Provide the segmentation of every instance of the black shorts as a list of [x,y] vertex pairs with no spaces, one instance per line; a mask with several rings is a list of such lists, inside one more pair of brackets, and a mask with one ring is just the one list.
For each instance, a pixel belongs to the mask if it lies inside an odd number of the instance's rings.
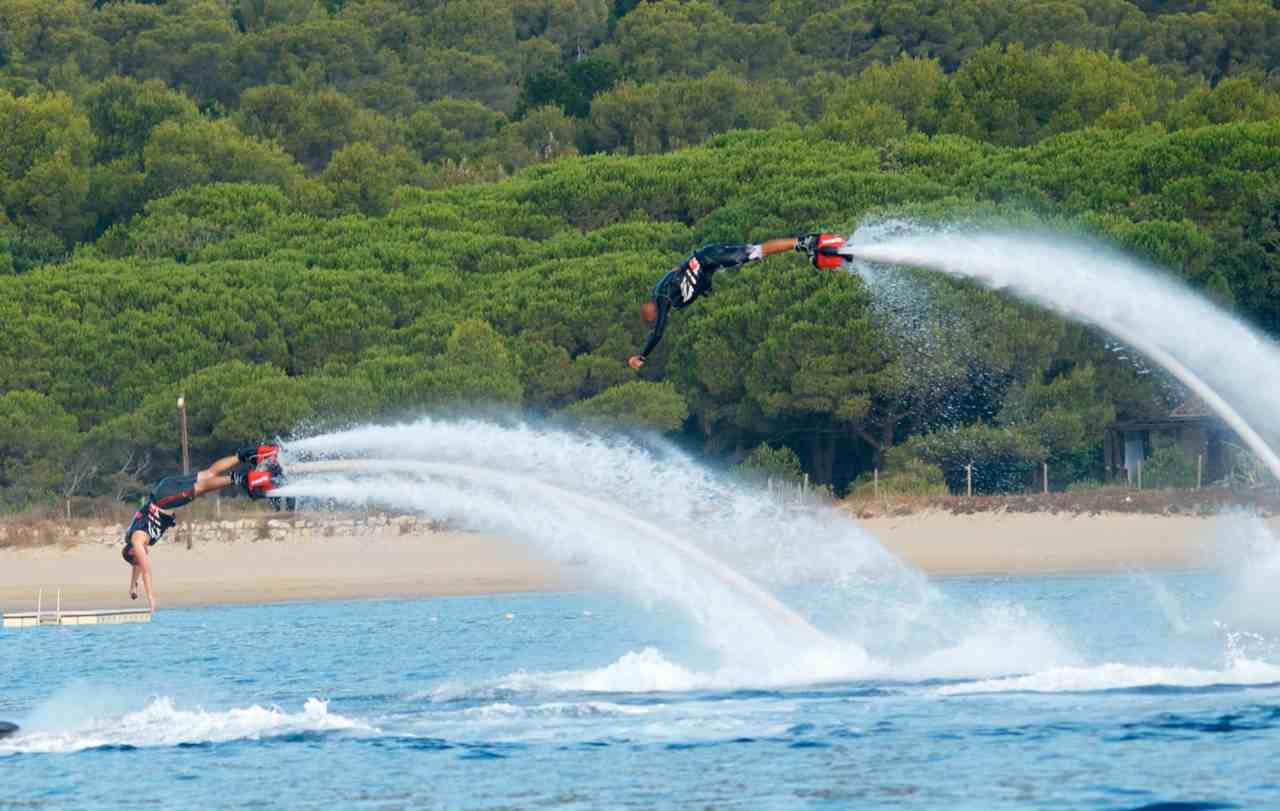
[[150,500],[163,509],[172,510],[190,503],[195,497],[197,474],[191,474],[167,477],[157,484],[150,495]]

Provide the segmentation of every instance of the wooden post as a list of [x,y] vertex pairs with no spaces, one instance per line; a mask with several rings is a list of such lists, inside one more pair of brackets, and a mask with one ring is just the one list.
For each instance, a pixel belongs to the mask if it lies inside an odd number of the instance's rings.
[[[184,476],[189,475],[190,469],[188,437],[187,416],[184,395],[179,395],[177,403],[180,425],[180,437],[183,471]],[[189,529],[184,531],[186,538],[186,547],[189,551],[192,547],[191,534]]]
[[1196,489],[1199,490],[1202,486],[1203,462],[1203,454],[1197,454],[1197,480]]
[[878,468],[875,468],[873,475],[873,494],[875,498],[879,498],[878,475]]
[[966,472],[966,497],[972,498],[972,464],[968,464],[965,466]]
[[180,423],[180,437],[183,471],[183,475],[189,475],[190,470],[187,421],[187,415],[184,396],[180,395],[177,401],[177,406]]
[[802,490],[802,497],[807,497],[809,486],[810,478],[808,473],[805,473],[804,476]]
[[1143,465],[1143,461],[1140,459],[1137,463],[1137,489],[1143,489],[1142,475]]
[[1047,495],[1049,491],[1048,484],[1048,472],[1047,461],[1042,463],[1043,479],[1043,493]]

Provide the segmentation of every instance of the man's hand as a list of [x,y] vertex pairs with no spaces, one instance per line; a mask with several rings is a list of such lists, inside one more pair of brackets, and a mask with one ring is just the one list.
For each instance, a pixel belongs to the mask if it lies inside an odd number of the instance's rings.
[[629,367],[635,370],[641,369],[645,363],[646,359],[642,356],[637,355],[629,358],[628,363]]
[[819,242],[822,235],[818,233],[812,233],[796,237],[795,242],[795,251],[812,257],[818,248]]
[[813,266],[820,270],[831,270],[841,268],[844,264],[844,258],[838,253],[838,249],[845,243],[846,238],[835,234],[827,233],[813,233],[796,238],[796,250],[808,255]]

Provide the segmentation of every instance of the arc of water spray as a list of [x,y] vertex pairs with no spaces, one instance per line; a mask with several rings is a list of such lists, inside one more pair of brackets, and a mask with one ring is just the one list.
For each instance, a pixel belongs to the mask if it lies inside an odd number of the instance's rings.
[[[1233,429],[1276,477],[1280,480],[1280,458],[1234,407],[1219,395],[1202,377],[1167,350],[1135,330],[1121,331],[1105,319],[1094,314],[1080,302],[1067,302],[1055,297],[1047,290],[1017,280],[997,278],[991,266],[983,266],[984,260],[999,258],[1016,249],[1017,234],[981,233],[968,235],[955,233],[927,236],[911,236],[870,244],[847,243],[839,252],[847,258],[882,264],[918,267],[972,279],[994,289],[1008,286],[1018,297],[1032,301],[1075,320],[1096,326],[1143,353],[1167,370],[1196,394]],[[973,259],[974,251],[984,254],[981,258]],[[1024,239],[1038,236],[1030,233]]]
[[537,494],[549,503],[566,504],[614,521],[632,531],[639,537],[659,543],[685,561],[712,576],[728,588],[747,599],[767,616],[796,635],[791,641],[804,647],[829,646],[832,640],[757,584],[680,538],[609,504],[527,477],[520,477],[474,466],[403,459],[347,459],[295,463],[288,466],[289,473],[304,475],[331,473],[398,473],[443,477]]

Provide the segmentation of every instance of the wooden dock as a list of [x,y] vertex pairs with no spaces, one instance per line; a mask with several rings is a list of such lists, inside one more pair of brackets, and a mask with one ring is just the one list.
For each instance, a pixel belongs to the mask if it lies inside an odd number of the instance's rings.
[[83,625],[143,623],[151,621],[151,611],[147,609],[112,609],[64,611],[61,607],[61,589],[59,589],[55,608],[51,610],[43,610],[42,603],[43,591],[38,592],[35,612],[7,612],[2,615],[4,628],[21,628],[51,625]]

